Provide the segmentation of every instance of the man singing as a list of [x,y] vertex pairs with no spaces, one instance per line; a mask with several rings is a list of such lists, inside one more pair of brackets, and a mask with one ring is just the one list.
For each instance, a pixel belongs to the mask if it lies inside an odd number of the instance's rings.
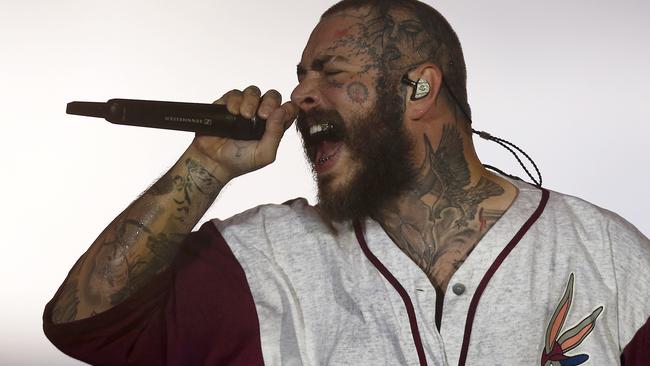
[[[431,7],[415,0],[343,0],[325,12],[310,37],[297,68],[298,84],[285,104],[274,89],[262,94],[256,86],[230,91],[215,103],[225,104],[230,112],[251,118],[256,115],[267,120],[267,130],[260,141],[239,141],[198,135],[174,166],[105,229],[79,260],[43,313],[45,334],[63,352],[90,363],[106,365],[376,365],[647,365],[650,359],[650,241],[617,215],[582,201],[485,170],[472,144],[471,111],[467,100],[465,64],[459,40],[447,21]],[[282,136],[295,119],[318,185],[318,205],[312,206],[300,198],[281,205],[262,205],[225,220],[212,219],[195,232],[191,231],[227,183],[234,178],[273,163]]]

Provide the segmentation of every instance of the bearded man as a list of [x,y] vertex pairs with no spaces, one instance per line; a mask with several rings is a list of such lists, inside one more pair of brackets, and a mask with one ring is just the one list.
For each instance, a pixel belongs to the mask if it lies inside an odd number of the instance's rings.
[[[650,355],[647,319],[650,312],[650,242],[620,217],[577,199],[486,171],[472,147],[471,116],[465,85],[465,66],[460,44],[452,28],[437,11],[415,0],[343,0],[325,12],[311,36],[297,68],[299,84],[285,104],[274,89],[262,95],[256,86],[231,91],[218,100],[232,113],[267,119],[267,130],[260,141],[250,142],[198,135],[171,170],[118,216],[79,260],[43,314],[46,334],[64,353],[88,362],[106,365],[261,365],[376,365],[469,365],[504,364],[579,365],[590,359],[597,365],[641,365]],[[318,184],[319,204],[312,207],[302,198],[279,205],[263,205],[223,221],[216,219],[189,233],[228,181],[273,162],[280,140],[295,118]]]

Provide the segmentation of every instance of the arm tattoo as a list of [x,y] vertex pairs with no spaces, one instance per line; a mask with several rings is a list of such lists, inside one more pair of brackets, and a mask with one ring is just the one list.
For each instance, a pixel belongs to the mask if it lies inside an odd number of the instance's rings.
[[78,280],[75,278],[65,283],[57,303],[52,312],[52,321],[55,323],[60,323],[72,321],[76,318],[79,303],[78,290]]
[[174,218],[183,223],[192,208],[192,197],[195,190],[202,194],[211,198],[210,202],[220,191],[225,185],[196,162],[190,159],[185,162],[188,172],[185,177],[178,175],[173,178],[174,190],[182,194],[180,199],[174,197],[174,201],[177,205],[176,211],[179,213]]
[[182,242],[198,218],[217,195],[224,184],[216,178],[196,161],[189,159],[184,162],[185,174],[175,174],[173,169],[166,174],[141,197],[122,213],[101,235],[77,265],[64,285],[53,310],[53,322],[65,322],[100,312],[120,303],[147,284],[156,275],[167,269],[175,257]]
[[155,196],[159,196],[171,193],[174,187],[174,177],[172,177],[171,170],[163,175],[160,179],[151,186],[147,193]]
[[126,283],[116,292],[110,295],[110,304],[115,305],[120,303],[146,285],[150,279],[167,268],[175,256],[178,248],[184,238],[184,235],[172,234],[159,234],[157,235],[150,235],[147,239],[147,247],[150,252],[149,258],[144,258],[131,263],[126,262]]
[[202,194],[210,196],[215,195],[223,188],[223,183],[211,174],[208,170],[201,166],[196,162],[190,159],[189,158],[186,162],[189,172],[188,177]]
[[[101,296],[108,297],[111,305],[118,304],[140,289],[155,275],[167,269],[186,235],[172,232],[155,232],[145,222],[127,219],[118,226],[118,234],[115,239],[104,243],[103,254],[97,257],[95,275],[97,283],[104,285],[97,287],[109,290]],[[174,219],[180,222],[184,223],[190,213],[196,210],[195,199],[198,195],[208,196],[210,203],[224,185],[196,161],[189,159],[184,162],[187,170],[185,176],[177,175],[170,179],[164,178],[166,190],[169,191],[168,180],[173,188],[170,192],[177,192],[172,201],[176,204]],[[144,235],[146,238],[146,251],[138,250],[130,250],[134,242]],[[207,201],[202,198],[201,202]]]

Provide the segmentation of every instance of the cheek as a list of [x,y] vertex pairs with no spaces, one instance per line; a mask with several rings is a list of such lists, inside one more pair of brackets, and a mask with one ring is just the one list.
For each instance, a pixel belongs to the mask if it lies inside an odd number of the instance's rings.
[[369,96],[369,90],[367,86],[360,82],[354,81],[347,85],[346,92],[347,92],[347,96],[349,100],[356,104],[362,105],[368,102]]
[[350,80],[344,80],[341,87],[335,87],[323,88],[321,94],[323,98],[326,102],[327,108],[331,108],[335,109],[342,115],[345,120],[361,118],[371,111],[377,96],[376,91],[366,83],[357,78]]

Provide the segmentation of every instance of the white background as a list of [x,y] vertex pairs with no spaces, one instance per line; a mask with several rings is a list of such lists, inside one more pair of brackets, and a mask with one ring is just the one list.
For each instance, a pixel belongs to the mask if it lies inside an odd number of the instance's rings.
[[[242,88],[254,82],[263,89],[276,88],[287,98],[295,84],[295,67],[311,30],[331,1],[316,0],[158,1],[2,0],[0,11],[1,200],[0,331],[0,365],[67,365],[77,363],[57,351],[44,337],[41,328],[41,311],[73,264],[110,220],[174,162],[192,138],[192,134],[112,125],[104,120],[65,115],[65,103],[75,100],[102,101],[117,97],[202,102],[211,102],[231,88]],[[621,214],[647,235],[650,231],[648,219],[648,108],[650,77],[650,2],[643,0],[605,1],[586,0],[506,1],[443,0],[430,3],[447,16],[463,41],[469,72],[469,94],[474,116],[474,126],[515,142],[533,156],[544,173],[546,187],[581,197]],[[261,203],[279,203],[300,195],[314,202],[314,188],[293,128],[282,143],[277,164],[231,183],[205,218],[224,217]],[[478,140],[477,147],[482,160],[523,177],[512,156],[493,144]]]

